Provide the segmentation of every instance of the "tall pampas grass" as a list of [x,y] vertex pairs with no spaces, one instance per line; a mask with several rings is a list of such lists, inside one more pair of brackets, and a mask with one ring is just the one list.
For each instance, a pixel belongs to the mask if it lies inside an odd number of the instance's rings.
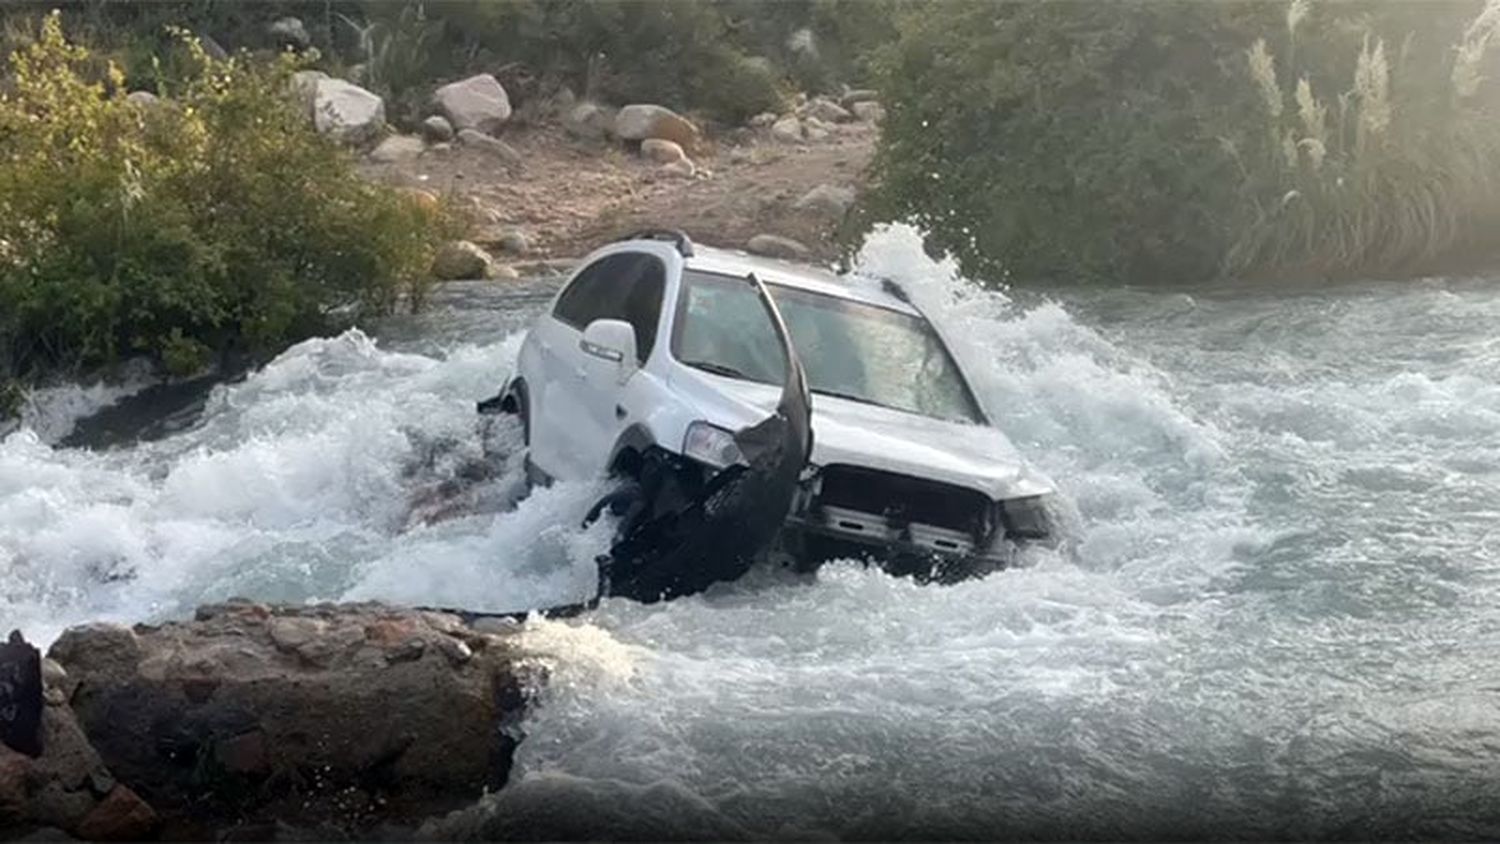
[[[1266,38],[1257,39],[1246,52],[1245,73],[1262,104],[1267,144],[1262,154],[1236,152],[1244,174],[1248,219],[1225,259],[1225,271],[1238,275],[1301,270],[1333,277],[1426,268],[1466,250],[1482,249],[1500,226],[1500,118],[1477,96],[1483,85],[1485,60],[1500,40],[1500,0],[1488,0],[1442,60],[1452,62],[1448,72],[1435,78],[1452,85],[1450,90],[1423,90],[1414,81],[1400,87],[1396,73],[1409,73],[1410,40],[1402,46],[1400,63],[1390,65],[1384,40],[1372,33],[1363,37],[1344,90],[1338,92],[1336,82],[1300,69],[1292,41],[1311,13],[1307,0],[1295,0],[1287,7],[1284,74],[1295,81],[1288,93],[1277,76],[1277,55]],[[1412,61],[1435,61],[1440,57],[1416,55]],[[1296,47],[1306,53],[1306,39]]]

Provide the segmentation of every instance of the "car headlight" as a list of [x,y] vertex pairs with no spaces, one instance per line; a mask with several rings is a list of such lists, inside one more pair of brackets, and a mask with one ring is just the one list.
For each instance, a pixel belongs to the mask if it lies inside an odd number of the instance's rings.
[[703,421],[697,421],[688,426],[683,445],[683,455],[715,468],[722,468],[738,463],[744,463],[744,456],[735,440],[732,432]]
[[1007,536],[1014,538],[1035,539],[1043,539],[1049,537],[1052,531],[1051,507],[1053,496],[1048,494],[1010,499],[1001,502],[1001,510]]

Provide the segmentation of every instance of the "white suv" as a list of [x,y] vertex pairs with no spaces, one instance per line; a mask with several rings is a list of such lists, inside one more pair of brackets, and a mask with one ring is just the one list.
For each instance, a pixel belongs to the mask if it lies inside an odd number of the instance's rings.
[[[1052,530],[1053,483],[1031,470],[989,419],[939,333],[892,283],[852,285],[822,270],[692,244],[681,232],[651,231],[614,242],[587,256],[525,339],[514,374],[492,404],[523,418],[529,475],[541,482],[616,476],[628,484],[652,473],[646,494],[657,500],[645,502],[648,515],[683,506],[714,473],[743,460],[734,435],[775,412],[791,359],[800,359],[811,395],[812,455],[787,496],[791,505],[772,547],[753,550],[780,554],[804,567],[843,556],[872,559],[899,573],[946,580],[1005,567],[1019,542],[1047,539]],[[783,348],[773,321],[778,310],[796,352]]]

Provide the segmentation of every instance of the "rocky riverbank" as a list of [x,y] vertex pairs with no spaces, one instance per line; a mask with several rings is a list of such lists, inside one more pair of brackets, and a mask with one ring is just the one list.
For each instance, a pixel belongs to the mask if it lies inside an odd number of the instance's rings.
[[41,833],[97,840],[185,839],[248,840],[409,836],[425,820],[464,806],[506,783],[524,709],[544,675],[521,655],[514,622],[490,618],[467,623],[457,615],[368,604],[277,606],[236,600],[199,608],[193,620],[153,625],[92,624],[67,630],[42,658],[31,648],[14,641],[0,658],[0,839]]
[[702,242],[787,257],[829,260],[838,253],[837,237],[860,192],[884,112],[873,91],[847,89],[839,96],[797,94],[782,111],[759,114],[742,126],[715,125],[649,102],[617,105],[581,100],[565,87],[515,103],[495,76],[482,74],[436,87],[419,126],[390,127],[381,98],[349,82],[306,70],[295,83],[317,129],[361,150],[366,176],[437,198],[446,196],[471,219],[469,236],[443,250],[434,269],[439,278],[515,277],[537,260],[580,256],[605,239],[642,226],[677,226]]

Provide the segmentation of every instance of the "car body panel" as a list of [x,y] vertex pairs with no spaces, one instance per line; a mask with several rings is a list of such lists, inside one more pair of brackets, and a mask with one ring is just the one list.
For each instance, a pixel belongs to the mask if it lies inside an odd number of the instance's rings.
[[[531,460],[545,475],[566,480],[589,480],[608,474],[622,450],[655,446],[680,455],[689,425],[702,420],[733,432],[760,422],[775,408],[780,390],[774,385],[721,376],[681,364],[670,352],[684,268],[736,277],[752,273],[769,285],[800,288],[926,318],[904,298],[874,283],[848,283],[829,271],[702,246],[685,259],[671,242],[641,240],[613,243],[586,256],[524,341],[514,378],[527,384],[531,418]],[[934,481],[979,492],[994,502],[1050,494],[1055,488],[1051,481],[1030,467],[1010,440],[993,425],[954,422],[814,392],[812,396],[813,465],[843,464]],[[667,268],[655,345],[643,363],[620,382],[618,366],[580,350],[583,331],[552,316],[558,300],[583,271],[602,258],[623,252],[644,252],[659,258]],[[954,357],[962,378],[963,361]]]

